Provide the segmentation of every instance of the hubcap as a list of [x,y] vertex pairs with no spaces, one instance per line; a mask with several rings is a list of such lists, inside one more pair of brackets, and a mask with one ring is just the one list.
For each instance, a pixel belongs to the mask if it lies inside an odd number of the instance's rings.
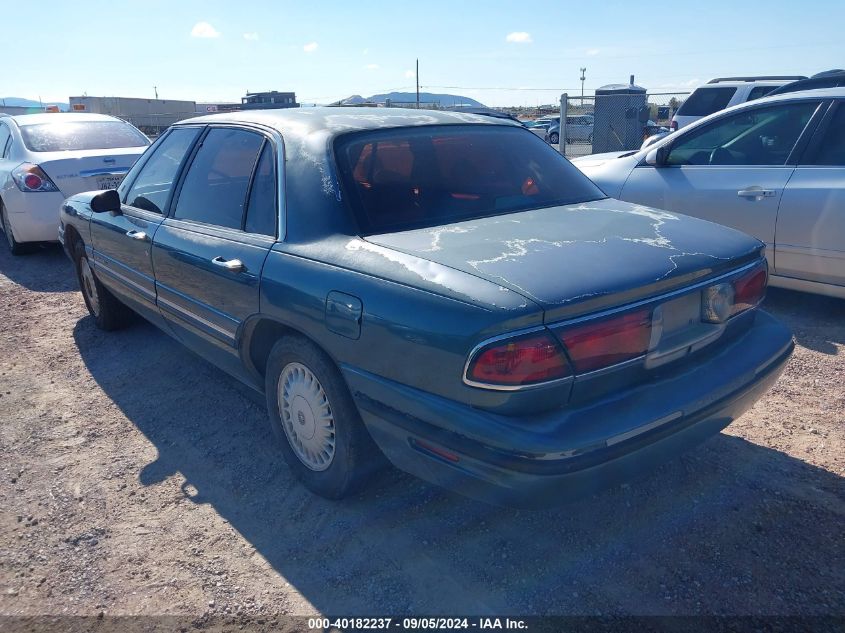
[[82,283],[82,290],[95,317],[98,316],[100,311],[100,305],[92,270],[86,257],[82,257],[80,265],[80,275]]
[[286,365],[281,374],[278,385],[278,398],[281,422],[290,445],[301,462],[312,471],[324,471],[330,467],[335,453],[335,428],[333,414],[325,391],[316,376],[303,364],[294,362]]

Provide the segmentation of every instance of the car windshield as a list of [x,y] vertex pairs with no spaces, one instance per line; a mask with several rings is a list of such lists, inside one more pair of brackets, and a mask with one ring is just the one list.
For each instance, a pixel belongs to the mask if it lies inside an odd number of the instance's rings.
[[30,151],[41,152],[107,149],[129,147],[142,147],[149,144],[149,140],[135,128],[122,121],[86,121],[58,122],[22,125],[20,129],[24,144]]
[[576,168],[535,135],[522,128],[494,125],[404,127],[341,136],[334,147],[345,191],[363,234],[383,233],[444,224],[536,208],[586,202],[606,197],[603,192]]

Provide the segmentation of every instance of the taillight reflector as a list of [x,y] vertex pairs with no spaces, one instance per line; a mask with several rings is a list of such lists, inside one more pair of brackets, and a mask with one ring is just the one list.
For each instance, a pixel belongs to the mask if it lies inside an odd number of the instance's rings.
[[602,320],[587,323],[581,326],[563,327],[555,331],[567,351],[576,372],[581,373],[602,369],[644,355],[648,350],[651,334],[652,309],[645,309]]
[[735,294],[732,314],[736,314],[755,307],[761,303],[765,296],[768,278],[767,265],[764,263],[737,279],[733,283]]
[[470,381],[486,385],[517,387],[563,378],[571,375],[570,367],[560,346],[548,332],[540,332],[495,342],[477,351],[472,358],[467,368],[466,378]]

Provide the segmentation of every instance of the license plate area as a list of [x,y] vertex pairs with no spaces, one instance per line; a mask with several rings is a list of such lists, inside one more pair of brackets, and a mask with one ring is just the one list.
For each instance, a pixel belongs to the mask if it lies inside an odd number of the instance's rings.
[[96,176],[97,190],[115,189],[120,185],[124,177],[124,174],[107,174],[107,175]]
[[704,347],[719,337],[724,329],[724,324],[710,324],[701,321],[701,291],[687,294],[662,304],[655,308],[652,319],[652,334],[648,353],[645,360],[645,368],[653,368],[675,360]]

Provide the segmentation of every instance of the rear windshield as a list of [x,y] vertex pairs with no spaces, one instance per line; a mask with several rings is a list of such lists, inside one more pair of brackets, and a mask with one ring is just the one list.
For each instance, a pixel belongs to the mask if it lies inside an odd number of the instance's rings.
[[341,136],[334,148],[344,188],[363,234],[373,234],[446,224],[535,208],[585,202],[606,197],[599,188],[570,163],[534,134],[522,128],[492,125],[456,125],[401,128]]
[[715,112],[725,109],[736,91],[736,87],[709,87],[707,88],[698,88],[685,100],[676,113],[682,116],[706,116]]
[[149,144],[149,140],[135,128],[122,121],[80,121],[76,122],[61,122],[23,125],[20,129],[24,143],[30,151],[42,152],[107,149],[130,147],[141,147]]

